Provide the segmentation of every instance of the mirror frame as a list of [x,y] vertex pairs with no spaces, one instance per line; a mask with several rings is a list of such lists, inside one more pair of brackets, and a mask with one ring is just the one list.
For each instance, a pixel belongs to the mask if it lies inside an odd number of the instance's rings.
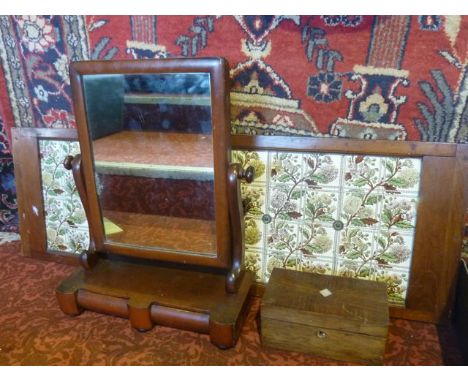
[[[230,131],[230,101],[229,96],[230,86],[229,67],[227,61],[221,57],[188,59],[184,58],[174,58],[151,60],[103,61],[80,61],[72,62],[70,66],[70,77],[75,114],[82,159],[81,169],[88,207],[86,212],[89,224],[90,233],[93,243],[90,250],[99,253],[121,255],[163,261],[227,269],[231,267],[232,245],[231,228],[229,218],[227,180],[227,175],[231,154]],[[209,73],[210,77],[211,108],[213,147],[214,190],[216,238],[216,244],[217,248],[215,256],[164,250],[152,247],[143,247],[122,245],[115,243],[106,242],[101,210],[96,190],[94,165],[87,116],[83,83],[82,79],[84,75],[103,74],[146,74],[169,73],[200,73]]]

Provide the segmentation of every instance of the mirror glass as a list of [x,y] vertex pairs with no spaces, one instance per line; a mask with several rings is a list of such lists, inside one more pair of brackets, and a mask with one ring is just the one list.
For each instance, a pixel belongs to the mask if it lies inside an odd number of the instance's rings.
[[214,256],[216,252],[213,154],[210,77],[209,73],[168,73],[146,74],[95,74],[83,76],[83,86],[95,174],[96,188],[102,215],[106,242],[125,246],[146,247],[165,251]]

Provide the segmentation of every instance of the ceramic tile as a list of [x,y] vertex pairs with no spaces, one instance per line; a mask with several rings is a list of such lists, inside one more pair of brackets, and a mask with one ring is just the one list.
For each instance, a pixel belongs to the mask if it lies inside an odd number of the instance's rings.
[[383,205],[380,217],[382,224],[382,229],[393,230],[413,231],[416,223],[416,211],[418,201],[416,197],[411,198],[405,197],[401,197],[400,195],[392,193],[388,193],[384,196]]
[[379,225],[378,213],[383,196],[377,191],[372,192],[370,189],[366,190],[360,189],[355,189],[353,190],[348,190],[343,193],[342,206],[340,213],[340,218],[343,223],[345,228],[350,227],[361,227],[371,229],[373,230],[378,229]]
[[342,173],[344,182],[343,184],[344,188],[355,188],[365,190],[367,191],[376,189],[382,181],[381,158],[373,156],[351,155],[344,155],[343,163],[344,167]]
[[277,152],[270,155],[269,161],[270,169],[270,182],[272,183],[287,184],[293,186],[298,186],[304,181],[302,171],[302,155],[295,153]]
[[301,210],[302,202],[305,192],[305,191],[302,187],[283,183],[278,184],[272,184],[269,190],[268,206],[265,212],[271,217],[272,221],[278,220],[302,220],[304,215]]
[[374,258],[373,244],[374,238],[374,232],[357,227],[350,227],[341,231],[339,237],[339,243],[337,247],[337,258],[340,260],[348,260],[360,263],[367,263]]
[[337,268],[334,274],[344,277],[348,277],[364,279],[369,280],[374,280],[376,275],[375,270],[371,262],[363,262],[348,260],[344,260],[337,263]]
[[330,257],[314,257],[302,255],[300,263],[298,267],[298,270],[305,272],[317,273],[322,274],[332,275],[333,273],[334,259]]
[[47,204],[46,205],[46,217],[50,223],[58,224],[66,223],[69,227],[76,228],[80,227],[83,228],[87,228],[86,217],[81,203],[75,198],[53,198],[49,195]]
[[241,194],[244,211],[246,217],[260,217],[266,212],[265,199],[265,187],[257,184],[253,184],[241,183]]
[[263,281],[267,282],[274,268],[283,268],[295,270],[299,270],[300,266],[300,253],[296,252],[280,251],[271,250],[267,252],[266,261],[266,266],[264,270],[263,277]]
[[409,270],[411,265],[411,257],[413,249],[414,235],[405,235],[398,231],[388,232],[382,231],[376,237],[376,250],[375,248],[376,258],[380,264],[387,264],[390,266],[402,267]]
[[292,252],[299,249],[300,242],[298,239],[298,229],[299,225],[295,222],[290,222],[277,219],[273,221],[267,225],[267,238],[266,236],[267,243],[266,247],[270,250],[282,251],[287,250],[288,252]]
[[385,158],[382,160],[385,173],[386,184],[384,186],[386,191],[407,192],[417,194],[419,189],[420,183],[421,159],[417,158]]
[[43,192],[47,241],[48,250],[56,250],[73,253],[78,253],[88,247],[89,241],[88,225],[82,204],[77,192],[72,176],[71,172],[63,168],[63,159],[68,155],[76,155],[79,151],[79,147],[77,142],[56,141],[48,140],[39,140],[39,147],[41,158],[41,173]]
[[387,284],[387,290],[389,301],[389,303],[397,305],[404,305],[406,297],[408,287],[409,273],[408,269],[403,268],[403,269],[388,267],[384,266],[380,266],[375,269],[375,280],[378,281],[383,282]]
[[245,168],[249,166],[253,166],[255,170],[254,184],[261,184],[265,183],[266,179],[268,156],[268,152],[261,152],[233,150],[231,155],[232,163],[240,163],[243,168]]
[[46,231],[48,249],[51,250],[66,252],[73,254],[79,254],[88,247],[89,234],[87,229],[72,227],[62,222],[55,223],[50,221],[47,226]]
[[263,237],[265,228],[265,224],[263,223],[261,219],[257,219],[249,217],[245,217],[245,243],[246,247],[253,248],[262,248],[264,243]]
[[338,199],[339,195],[335,192],[328,192],[317,189],[307,189],[305,192],[303,205],[304,217],[306,219],[330,225],[339,218],[338,213]]
[[468,237],[466,237],[463,239],[462,250],[462,258],[468,261]]
[[320,256],[324,256],[333,257],[334,251],[335,231],[333,228],[325,227],[320,224],[309,222],[299,225],[299,233],[297,249],[305,257],[309,256],[313,257]]
[[250,248],[246,247],[244,263],[246,268],[250,271],[254,273],[256,280],[260,282],[265,281],[263,280],[262,263],[262,253],[255,249]]
[[302,154],[303,170],[303,175],[304,181],[310,188],[339,188],[339,179],[341,164],[341,155],[325,154]]

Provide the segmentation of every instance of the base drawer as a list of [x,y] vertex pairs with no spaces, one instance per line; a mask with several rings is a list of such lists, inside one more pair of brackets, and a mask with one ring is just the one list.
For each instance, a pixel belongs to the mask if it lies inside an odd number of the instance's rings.
[[383,363],[383,359],[386,342],[386,338],[367,335],[305,325],[289,322],[276,320],[268,318],[262,318],[261,323],[261,332],[262,344],[269,347],[292,351],[297,351],[307,353],[343,361],[356,362],[372,365],[379,365]]

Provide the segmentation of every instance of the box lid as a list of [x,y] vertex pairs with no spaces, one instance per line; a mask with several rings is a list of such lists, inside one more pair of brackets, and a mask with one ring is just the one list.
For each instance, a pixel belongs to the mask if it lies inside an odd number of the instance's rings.
[[[377,336],[387,336],[389,318],[386,285],[380,282],[342,277],[301,272],[278,268],[274,268],[261,303],[261,313],[262,319],[267,318],[307,325]],[[332,293],[326,298],[321,292],[326,288]]]

